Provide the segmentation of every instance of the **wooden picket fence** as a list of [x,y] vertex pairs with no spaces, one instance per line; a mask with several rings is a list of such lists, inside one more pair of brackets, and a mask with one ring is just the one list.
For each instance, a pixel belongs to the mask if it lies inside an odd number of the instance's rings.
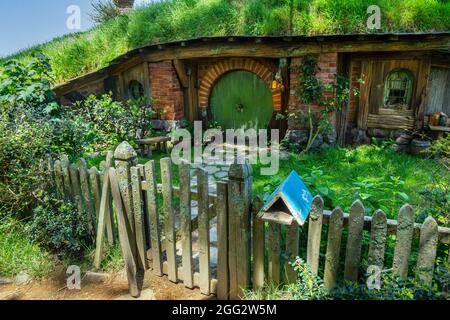
[[[208,187],[208,172],[197,168],[197,189],[191,188],[191,168],[189,164],[179,165],[179,186],[174,186],[171,158],[161,159],[161,182],[157,181],[156,164],[152,160],[144,165],[138,165],[136,151],[125,141],[114,152],[109,152],[106,160],[97,168],[88,169],[83,158],[76,164],[70,164],[67,157],[56,161],[49,160],[49,169],[55,188],[60,195],[75,202],[82,213],[87,214],[91,232],[96,239],[96,251],[94,264],[98,268],[102,260],[105,244],[112,245],[119,238],[125,262],[131,295],[139,296],[145,271],[160,276],[166,275],[169,281],[182,282],[188,288],[198,287],[204,295],[214,294],[220,299],[239,299],[245,289],[262,287],[266,283],[276,284],[295,281],[296,273],[288,262],[299,255],[299,226],[285,226],[258,220],[257,215],[263,204],[260,198],[252,196],[252,171],[249,165],[231,165],[228,180],[217,183],[216,193],[210,193]],[[345,255],[344,279],[357,282],[362,258],[363,229],[370,232],[368,263],[379,267],[390,267],[401,276],[407,275],[411,257],[411,245],[414,237],[421,239],[416,263],[418,275],[425,283],[431,283],[438,243],[450,244],[450,228],[439,227],[433,217],[428,217],[422,225],[416,223],[412,206],[406,205],[400,209],[398,220],[389,220],[382,211],[378,211],[371,217],[365,216],[363,204],[357,200],[353,205],[348,215],[338,208],[331,212],[323,210],[323,200],[317,196],[313,202],[308,223],[307,255],[306,260],[313,272],[318,272],[321,263],[320,254],[325,255],[324,282],[327,288],[333,288],[338,281],[340,254]],[[384,260],[387,237],[390,233],[396,235],[395,253],[392,266],[386,266]],[[211,222],[217,218],[217,244],[210,242]],[[348,233],[345,252],[341,252],[342,233],[345,228]],[[217,262],[214,269],[211,264],[211,250],[214,246],[217,250]],[[192,219],[192,201],[197,201],[198,215]],[[322,231],[328,226],[327,239],[322,239]],[[321,252],[321,244],[325,240],[327,252]]]
[[[415,264],[416,276],[426,285],[430,285],[432,280],[437,250],[439,243],[450,245],[450,228],[439,227],[433,217],[428,217],[423,224],[415,223],[415,214],[413,208],[409,205],[404,206],[399,210],[398,220],[387,219],[386,214],[380,210],[376,211],[372,217],[366,216],[363,204],[359,201],[354,202],[348,215],[338,208],[332,211],[323,210],[323,200],[317,196],[313,201],[308,224],[308,233],[306,247],[306,260],[313,273],[318,273],[320,263],[324,263],[324,286],[329,289],[333,289],[339,280],[340,254],[344,257],[343,278],[348,281],[357,282],[359,278],[359,274],[364,252],[362,251],[364,230],[370,233],[370,240],[367,255],[367,266],[377,266],[380,270],[390,269],[401,277],[408,277],[408,270],[412,259],[411,254],[413,238],[419,238],[418,254]],[[291,263],[299,254],[299,226],[285,226],[285,247],[281,248],[282,230],[281,225],[270,222],[266,229],[264,221],[257,220],[256,216],[263,203],[258,199],[254,202],[253,215],[253,286],[257,288],[262,286],[266,283],[277,285],[283,282],[294,282],[298,278]],[[392,265],[386,265],[385,260],[388,235],[396,235],[395,245]],[[347,240],[345,246],[345,252],[341,252],[344,229],[347,229]],[[264,269],[264,254],[266,247],[268,254],[268,267]],[[326,239],[322,239],[324,226],[328,228]],[[280,263],[281,257],[285,257],[284,266]],[[267,243],[263,240],[267,229]],[[322,241],[326,241],[326,249],[321,245]],[[448,260],[450,264],[450,254]]]

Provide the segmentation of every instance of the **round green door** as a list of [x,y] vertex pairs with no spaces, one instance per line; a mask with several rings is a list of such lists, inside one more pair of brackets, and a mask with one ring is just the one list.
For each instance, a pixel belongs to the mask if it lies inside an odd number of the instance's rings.
[[218,123],[223,129],[230,129],[267,128],[273,113],[273,109],[272,94],[264,81],[255,74],[245,71],[233,71],[222,76],[214,87],[212,91],[210,102],[211,109],[214,121]]

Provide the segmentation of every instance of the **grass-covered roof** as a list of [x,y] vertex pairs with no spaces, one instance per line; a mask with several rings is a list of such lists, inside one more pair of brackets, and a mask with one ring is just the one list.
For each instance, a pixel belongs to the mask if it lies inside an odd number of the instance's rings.
[[64,36],[43,44],[32,47],[2,60],[14,58],[24,61],[28,60],[34,53],[41,52],[50,58],[56,82],[59,83],[103,67],[116,57],[134,48],[153,43],[204,36],[249,35],[305,35],[359,33],[369,33],[366,27],[368,6],[376,4],[380,6],[382,15],[381,29],[376,32],[426,32],[450,30],[450,1],[440,0],[223,0],[168,0],[158,2],[131,12],[94,28],[86,32]]

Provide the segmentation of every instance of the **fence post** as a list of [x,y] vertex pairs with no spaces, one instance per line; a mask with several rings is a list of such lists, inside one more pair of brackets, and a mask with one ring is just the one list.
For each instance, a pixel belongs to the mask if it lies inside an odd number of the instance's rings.
[[[134,206],[132,190],[131,167],[136,166],[137,164],[137,154],[133,148],[128,142],[124,141],[116,148],[114,153],[116,172],[119,188],[124,205],[125,213],[130,229],[129,237],[133,239],[131,243],[132,256],[135,257],[135,261],[139,261],[137,259],[136,233],[135,229]],[[138,268],[141,267],[139,263]]]
[[220,300],[228,300],[229,296],[229,285],[228,262],[228,184],[225,182],[218,182],[217,185],[217,225],[217,248],[218,252],[217,265],[217,278],[218,282],[217,287],[217,298]]
[[245,164],[235,164],[231,165],[229,173],[229,216],[229,263],[230,299],[237,299],[242,296],[242,289],[248,288],[250,284],[250,279],[251,237],[250,208],[252,196],[252,167],[247,163]]
[[252,283],[254,288],[263,288],[265,279],[264,264],[264,246],[265,244],[264,221],[258,219],[257,216],[264,203],[260,197],[256,197],[252,204],[253,225],[252,223],[253,249],[253,279]]
[[132,234],[135,235],[135,223],[133,205],[132,185],[131,178],[131,167],[136,166],[137,164],[137,154],[130,144],[125,141],[120,144],[116,149],[114,154],[116,171],[119,184],[120,191],[125,205],[126,213],[128,220],[130,224]]

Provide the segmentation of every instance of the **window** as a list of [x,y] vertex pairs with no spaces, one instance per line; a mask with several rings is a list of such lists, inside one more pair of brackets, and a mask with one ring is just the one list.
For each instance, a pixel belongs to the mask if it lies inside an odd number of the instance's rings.
[[387,77],[385,81],[384,102],[385,107],[388,108],[406,110],[411,109],[411,102],[413,87],[413,77],[412,73],[408,70],[404,69],[398,69],[391,72]]
[[129,83],[128,90],[128,97],[136,100],[144,96],[144,88],[142,84],[139,81],[133,80]]

